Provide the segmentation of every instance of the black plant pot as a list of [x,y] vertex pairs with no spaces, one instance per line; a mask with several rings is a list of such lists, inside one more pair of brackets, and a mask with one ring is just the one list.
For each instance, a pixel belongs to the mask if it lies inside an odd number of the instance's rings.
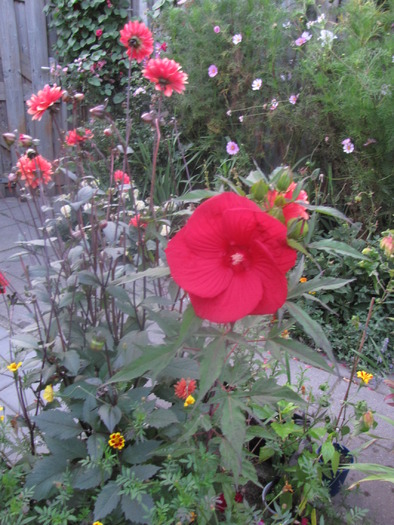
[[[341,488],[344,483],[349,472],[349,469],[340,469],[334,476],[334,473],[330,476],[323,475],[323,480],[328,482],[328,486],[331,497],[337,495],[341,489]],[[354,462],[354,458],[351,454],[348,448],[338,443],[333,443],[334,447],[341,455],[345,460],[341,462],[349,463],[350,464]],[[320,453],[320,447],[317,452]]]

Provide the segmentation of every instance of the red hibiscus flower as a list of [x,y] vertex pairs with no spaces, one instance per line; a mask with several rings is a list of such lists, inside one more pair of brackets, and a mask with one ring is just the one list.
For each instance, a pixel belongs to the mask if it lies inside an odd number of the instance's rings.
[[32,95],[30,99],[26,103],[29,107],[28,112],[32,117],[33,120],[40,120],[47,109],[51,108],[63,95],[63,90],[55,84],[52,87],[47,84],[44,88],[37,93]]
[[92,139],[94,135],[93,134],[91,130],[84,128],[79,128],[72,130],[67,133],[66,140],[67,145],[72,146],[74,146],[83,142],[87,140]]
[[9,284],[4,275],[0,271],[0,294],[5,294],[6,292],[6,286]]
[[181,70],[181,66],[173,60],[166,58],[163,59],[157,58],[149,60],[146,66],[143,70],[143,76],[155,84],[155,89],[159,91],[163,91],[165,96],[171,96],[173,91],[180,93],[185,90],[185,85],[187,82],[188,75]]
[[148,28],[144,24],[137,21],[129,21],[120,32],[121,37],[120,41],[126,48],[130,60],[135,58],[138,63],[152,54],[154,42],[152,34]]
[[303,190],[300,191],[296,199],[292,198],[297,185],[292,181],[285,192],[279,192],[276,190],[269,190],[267,196],[266,208],[268,212],[273,208],[277,207],[282,209],[284,218],[286,225],[291,219],[300,218],[305,220],[309,220],[309,215],[304,206],[298,202],[294,202],[295,200],[305,202],[307,205],[309,202],[307,193]]
[[285,274],[296,262],[296,251],[288,246],[286,237],[287,229],[281,222],[261,210],[258,205],[246,198],[229,191],[208,200],[199,206],[187,223],[170,241],[166,250],[167,260],[173,277],[177,284],[189,293],[190,299],[197,315],[201,318],[220,323],[233,322],[247,315],[272,314],[282,306],[287,296],[287,282]]
[[216,505],[215,503],[216,510],[218,510],[220,512],[224,512],[227,507],[227,503],[223,493],[221,493],[216,499]]
[[99,39],[103,34],[103,30],[101,29],[97,29],[96,32],[96,37]]
[[130,179],[128,175],[122,171],[121,170],[117,170],[114,174],[114,178],[115,182],[119,183],[120,185],[125,184],[130,184]]
[[26,155],[22,155],[17,162],[17,168],[21,175],[21,179],[26,181],[26,185],[30,186],[33,189],[37,187],[40,182],[46,184],[51,181],[52,169],[52,164],[40,155],[38,155],[31,159]]
[[175,389],[175,395],[181,399],[182,399],[186,400],[189,395],[192,395],[196,388],[196,381],[189,378],[187,380],[183,378],[177,382],[174,387]]

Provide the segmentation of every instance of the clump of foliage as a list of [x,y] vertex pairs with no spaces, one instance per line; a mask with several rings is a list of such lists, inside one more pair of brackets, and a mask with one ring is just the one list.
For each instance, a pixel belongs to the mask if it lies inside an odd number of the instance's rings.
[[[186,96],[176,103],[186,136],[211,156],[221,157],[227,136],[242,146],[241,150],[267,171],[282,161],[293,165],[305,156],[327,174],[331,172],[333,183],[329,196],[342,206],[361,193],[361,201],[349,211],[359,220],[372,224],[378,219],[383,227],[389,227],[390,211],[388,204],[393,191],[392,180],[393,122],[391,118],[392,48],[390,11],[369,0],[352,0],[344,3],[339,10],[330,5],[323,11],[315,2],[296,3],[288,10],[283,9],[282,2],[255,0],[245,2],[222,0],[213,3],[206,0],[198,0],[180,8],[166,8],[160,20],[169,35],[169,43],[175,56],[190,71],[189,88]],[[345,154],[341,142],[350,137],[355,147],[353,153]],[[376,216],[370,217],[369,194],[373,194]],[[217,73],[213,78],[208,75],[210,65],[217,66]],[[255,79],[261,79],[261,88],[253,90],[252,86]],[[242,41],[234,45],[232,38],[241,34]],[[306,35],[305,41],[300,40],[301,35]]]

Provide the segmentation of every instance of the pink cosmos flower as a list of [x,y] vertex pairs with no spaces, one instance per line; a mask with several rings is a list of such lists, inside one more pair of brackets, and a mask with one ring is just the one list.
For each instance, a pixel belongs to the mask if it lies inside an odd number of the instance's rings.
[[221,29],[220,30],[220,26],[216,25],[213,29],[215,33],[218,33],[216,34],[220,33]]
[[240,116],[239,117],[239,121],[242,123],[244,119],[244,116],[242,115]]
[[208,73],[209,77],[213,78],[214,77],[218,74],[218,69],[216,65],[212,64],[213,65],[210,65],[208,69]]
[[343,151],[348,154],[353,152],[354,150],[354,145],[351,141],[350,139],[345,139],[342,143],[343,147]]
[[232,37],[232,41],[234,45],[236,45],[242,42],[242,34],[236,34]]
[[297,95],[291,95],[289,98],[289,100],[290,104],[295,105],[297,101],[298,97]]
[[278,102],[276,99],[272,99],[271,103],[270,110],[273,111],[277,108],[279,103]]
[[258,78],[254,80],[253,79],[252,86],[252,90],[257,90],[261,89],[262,85],[262,79]]
[[226,150],[229,155],[234,155],[238,153],[239,151],[239,147],[236,142],[231,141],[227,143]]

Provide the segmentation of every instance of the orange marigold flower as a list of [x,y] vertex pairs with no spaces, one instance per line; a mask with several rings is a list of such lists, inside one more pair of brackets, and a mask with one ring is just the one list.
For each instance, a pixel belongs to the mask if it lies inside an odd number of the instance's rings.
[[5,294],[6,292],[6,286],[9,284],[7,280],[4,275],[0,271],[0,294]]
[[284,492],[288,492],[293,493],[294,491],[291,484],[289,484],[287,480],[286,480],[285,484],[282,489],[283,494]]
[[51,176],[53,172],[51,163],[40,155],[38,155],[31,159],[26,155],[22,155],[17,162],[17,168],[21,175],[21,179],[26,181],[27,185],[34,189],[38,186],[40,182],[47,184],[51,181]]
[[138,63],[152,54],[154,46],[154,42],[152,34],[145,24],[138,21],[129,21],[120,32],[121,37],[120,42],[125,46],[127,50],[126,52],[130,59],[135,59]]
[[108,442],[109,445],[113,448],[120,450],[125,446],[125,438],[118,432],[116,433],[112,433]]
[[72,146],[74,146],[88,140],[92,139],[94,135],[93,134],[91,130],[84,128],[76,128],[78,129],[71,130],[67,133],[66,137],[66,141],[67,145]]
[[122,171],[120,170],[118,170],[114,172],[114,181],[120,184],[130,184],[130,179],[128,175]]
[[371,380],[373,378],[373,374],[368,373],[364,371],[358,371],[357,373],[357,377],[361,379],[363,383],[367,385]]
[[301,277],[299,281],[300,283],[304,283],[307,282],[307,278],[305,277]]
[[162,59],[158,58],[149,60],[146,66],[143,70],[143,76],[155,84],[155,89],[164,92],[164,96],[171,96],[173,91],[181,94],[185,89],[185,85],[187,82],[188,75],[181,70],[181,66],[173,60],[166,58]]
[[196,381],[189,378],[187,379],[182,378],[176,383],[174,387],[175,391],[175,395],[181,399],[182,399],[186,400],[188,396],[192,394],[195,391],[196,387]]
[[17,362],[13,362],[9,364],[11,365],[7,365],[7,369],[12,372],[15,373],[18,369],[18,368],[22,366],[22,362],[16,363]]
[[26,103],[29,107],[28,112],[32,117],[33,120],[40,120],[47,109],[51,108],[63,95],[63,91],[59,85],[58,87],[55,83],[52,87],[47,84],[44,88],[37,93],[32,95],[30,99]]

